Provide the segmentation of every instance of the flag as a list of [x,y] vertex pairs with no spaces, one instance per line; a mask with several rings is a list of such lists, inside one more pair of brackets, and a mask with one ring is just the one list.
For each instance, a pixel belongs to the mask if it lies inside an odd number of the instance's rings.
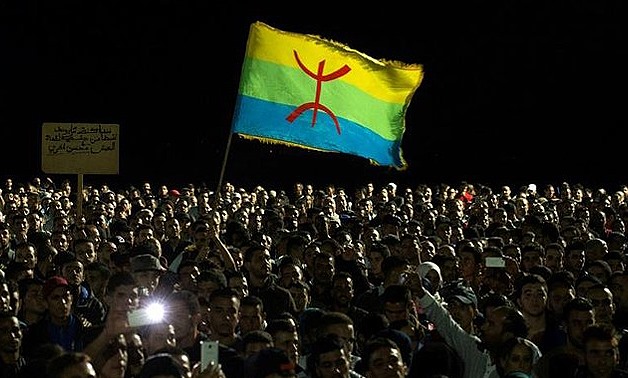
[[254,22],[250,28],[234,114],[232,132],[246,138],[329,152],[345,153],[367,158],[375,165],[396,167],[399,171],[408,167],[402,155],[401,144],[405,128],[405,115],[413,95],[421,83],[423,76],[423,65],[401,63],[396,61],[377,60],[338,42],[327,40],[315,35],[294,33],[279,30],[261,22]]

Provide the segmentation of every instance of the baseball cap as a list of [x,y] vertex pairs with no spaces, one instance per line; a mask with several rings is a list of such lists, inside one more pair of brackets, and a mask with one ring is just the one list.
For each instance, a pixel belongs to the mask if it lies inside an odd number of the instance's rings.
[[132,272],[151,271],[163,271],[167,270],[163,266],[160,261],[157,257],[150,254],[140,254],[130,259],[131,270]]
[[477,297],[474,292],[471,288],[463,285],[458,285],[448,290],[444,298],[446,302],[448,302],[453,299],[457,300],[464,304],[468,305],[472,304],[476,309],[478,305]]
[[63,277],[61,276],[53,276],[46,280],[42,289],[42,293],[44,298],[47,298],[56,288],[61,287],[68,287],[69,285],[68,281]]

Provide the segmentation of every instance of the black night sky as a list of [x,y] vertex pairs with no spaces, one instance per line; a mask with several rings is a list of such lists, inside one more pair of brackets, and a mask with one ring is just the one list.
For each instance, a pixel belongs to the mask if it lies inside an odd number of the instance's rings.
[[199,182],[217,184],[225,155],[249,25],[258,20],[285,31],[315,34],[344,44],[376,58],[423,64],[426,75],[409,108],[402,148],[410,168],[402,172],[370,165],[367,160],[351,156],[263,144],[234,137],[231,142],[224,179],[246,187],[257,185],[288,185],[297,180],[323,184],[334,183],[348,186],[368,181],[412,184],[467,181],[495,185],[570,181],[602,186],[626,183],[626,120],[628,52],[626,6],[623,1],[567,1],[415,2],[411,10],[382,9],[364,5],[361,9],[342,10],[322,4],[315,8],[237,5],[225,10],[220,3],[208,1],[16,1],[0,0],[0,126],[2,130],[1,174],[26,178],[41,174],[41,124],[47,122],[120,123],[121,133],[120,176],[86,176],[85,181],[178,183]]

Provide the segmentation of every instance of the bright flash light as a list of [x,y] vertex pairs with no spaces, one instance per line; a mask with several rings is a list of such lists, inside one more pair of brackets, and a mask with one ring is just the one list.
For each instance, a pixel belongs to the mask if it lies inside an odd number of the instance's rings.
[[146,308],[146,313],[151,322],[152,323],[156,323],[160,322],[164,320],[165,310],[163,304],[154,302],[156,303],[154,303],[149,304]]
[[145,307],[129,312],[128,317],[129,326],[133,327],[142,326],[146,325],[159,323],[163,321],[165,317],[165,309],[163,303],[153,302]]

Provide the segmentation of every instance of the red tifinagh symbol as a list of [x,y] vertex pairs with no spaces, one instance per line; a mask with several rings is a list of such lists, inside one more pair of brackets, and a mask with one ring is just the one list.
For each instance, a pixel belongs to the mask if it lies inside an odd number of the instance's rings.
[[339,69],[329,74],[325,75],[322,73],[324,72],[325,60],[320,61],[318,67],[318,71],[316,74],[308,69],[301,61],[296,50],[293,50],[295,59],[300,68],[309,76],[315,79],[317,83],[315,98],[314,102],[308,102],[301,105],[288,115],[287,120],[291,123],[305,111],[309,109],[313,109],[312,126],[313,128],[316,123],[317,113],[319,109],[323,111],[329,115],[335,123],[338,134],[341,134],[340,127],[336,116],[329,108],[324,105],[320,104],[320,98],[322,82],[334,80],[348,73],[351,69],[349,66],[345,65]]

